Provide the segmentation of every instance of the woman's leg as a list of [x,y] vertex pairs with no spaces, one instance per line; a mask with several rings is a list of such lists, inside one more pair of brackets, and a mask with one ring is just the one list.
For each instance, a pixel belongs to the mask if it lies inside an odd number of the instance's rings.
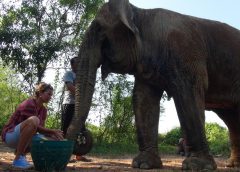
[[[17,148],[18,140],[19,142],[20,132],[20,127],[21,123],[19,124],[16,126],[15,125],[14,131],[6,133],[6,137],[5,142],[6,143],[8,147],[15,149]],[[16,150],[15,153],[16,155]]]
[[40,121],[39,120],[36,116],[31,116],[33,117],[30,117],[26,120],[21,123],[20,128],[20,135],[18,143],[16,150],[15,160],[19,158],[20,155],[25,155],[30,144],[33,136],[35,135],[37,131],[37,127],[38,127]]

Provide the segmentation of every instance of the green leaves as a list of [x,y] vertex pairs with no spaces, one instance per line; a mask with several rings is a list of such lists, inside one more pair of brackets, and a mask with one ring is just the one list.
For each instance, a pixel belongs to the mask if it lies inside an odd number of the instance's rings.
[[19,82],[18,76],[12,71],[8,68],[6,68],[2,67],[1,62],[0,60],[0,98],[1,96],[0,103],[0,110],[1,114],[0,127],[0,133],[4,124],[5,125],[8,120],[9,116],[13,113],[16,107],[22,100],[26,98],[27,95],[23,93],[22,93],[20,88],[22,87],[21,82]]
[[62,5],[72,7],[77,5],[78,4],[82,3],[82,0],[59,0],[59,3]]
[[59,61],[59,59],[63,59],[69,56],[70,57],[78,52],[79,43],[81,43],[82,37],[88,25],[95,15],[96,11],[103,2],[102,0],[89,1],[69,0],[54,0],[50,1],[40,0],[23,0],[21,6],[13,6],[3,8],[1,13],[0,20],[0,55],[5,65],[10,66],[23,75],[24,81],[28,83],[31,89],[36,82],[40,82],[44,76],[46,70],[49,65]]
[[216,123],[208,123],[205,125],[205,129],[211,152],[216,155],[217,154],[219,154],[228,155],[230,151],[229,147],[230,144],[228,134],[228,130],[225,128],[221,126]]
[[100,83],[96,83],[96,90],[100,90],[99,92],[95,92],[92,111],[99,112],[100,116],[96,114],[96,118],[100,118],[100,125],[98,135],[96,136],[98,142],[119,143],[126,143],[135,142],[135,125],[133,112],[132,105],[132,98],[131,98],[133,86],[133,81],[128,79],[130,78],[126,75],[112,75],[111,73],[111,77],[108,77],[103,83],[99,78]]
[[[230,153],[229,146],[228,130],[225,128],[216,123],[206,123],[205,126],[205,130],[207,139],[210,149],[211,153],[215,155],[227,155]],[[175,127],[177,128],[174,128],[170,131],[165,134],[161,139],[164,144],[171,145],[175,145],[178,143],[178,139],[182,137],[181,128],[179,127]]]

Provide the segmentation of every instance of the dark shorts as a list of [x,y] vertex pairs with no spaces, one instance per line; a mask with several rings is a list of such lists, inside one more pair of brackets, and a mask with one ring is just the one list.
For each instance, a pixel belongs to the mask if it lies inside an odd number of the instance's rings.
[[62,109],[61,124],[61,129],[63,132],[65,137],[68,128],[74,115],[75,105],[73,104],[63,104]]

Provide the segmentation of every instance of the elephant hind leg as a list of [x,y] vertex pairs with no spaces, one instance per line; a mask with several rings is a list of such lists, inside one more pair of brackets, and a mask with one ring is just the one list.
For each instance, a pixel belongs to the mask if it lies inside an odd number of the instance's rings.
[[217,109],[213,111],[224,121],[227,126],[229,130],[229,134],[231,145],[231,154],[227,164],[228,167],[240,167],[240,124],[240,114],[239,110],[235,109]]
[[181,86],[182,90],[178,88],[178,92],[176,92],[173,96],[181,126],[182,130],[187,142],[187,145],[190,149],[191,155],[184,160],[182,164],[182,170],[192,170],[196,171],[207,170],[213,170],[217,168],[217,166],[213,158],[210,154],[204,128],[205,119],[204,116],[204,95],[203,95],[200,87],[197,86],[193,87],[191,83]]
[[183,170],[202,171],[206,170],[206,171],[210,170],[214,170],[218,167],[217,166],[213,157],[213,156],[205,154],[206,153],[199,153],[195,154],[191,154],[191,156],[185,159],[182,164],[182,168]]

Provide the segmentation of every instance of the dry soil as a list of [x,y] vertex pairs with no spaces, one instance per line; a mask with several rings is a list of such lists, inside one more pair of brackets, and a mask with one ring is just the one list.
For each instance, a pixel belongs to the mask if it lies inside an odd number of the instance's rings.
[[[90,156],[85,156],[89,159],[91,159],[91,162],[83,162],[79,161],[75,163],[69,163],[65,171],[80,172],[129,172],[127,171],[134,172],[169,172],[182,171],[181,168],[181,164],[184,159],[184,157],[176,155],[161,155],[161,157],[163,164],[163,169],[143,170],[135,169],[131,168],[131,162],[134,155],[116,156],[96,156],[88,155]],[[0,144],[0,172],[28,171],[31,172],[35,171],[34,168],[29,170],[21,170],[13,168],[11,165],[12,162],[14,157],[13,150],[7,147],[1,141]],[[226,158],[220,157],[215,157],[216,162],[219,168],[215,171],[219,171],[230,172],[228,171],[240,172],[240,168],[233,168],[235,169],[225,167]],[[32,161],[30,154],[27,157],[29,161]]]

